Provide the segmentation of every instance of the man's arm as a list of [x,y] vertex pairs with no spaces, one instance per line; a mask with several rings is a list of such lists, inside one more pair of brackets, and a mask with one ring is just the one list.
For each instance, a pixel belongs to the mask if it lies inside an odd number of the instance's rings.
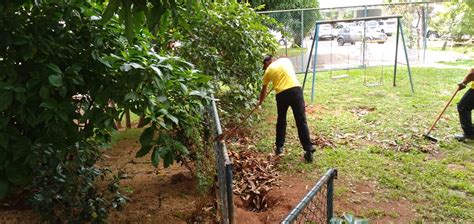
[[466,76],[464,78],[462,82],[458,84],[459,89],[464,89],[468,83],[474,81],[474,68],[471,68],[468,72]]
[[265,98],[267,90],[267,85],[263,85],[260,93],[259,101],[258,105],[261,105],[263,102]]

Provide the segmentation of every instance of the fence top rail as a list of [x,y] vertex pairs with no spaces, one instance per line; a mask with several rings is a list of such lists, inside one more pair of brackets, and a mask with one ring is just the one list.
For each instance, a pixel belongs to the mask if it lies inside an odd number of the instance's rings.
[[[214,95],[211,95],[211,96],[213,100],[211,100],[212,109],[213,113],[214,121],[216,125],[217,133],[215,134],[219,135],[223,133],[219,117],[217,107],[215,102]],[[227,164],[232,164],[232,162],[230,160],[228,155],[226,146],[224,141],[222,140],[221,140],[217,142],[218,146],[221,148],[224,158],[224,162],[227,166]]]
[[450,2],[448,1],[431,2],[429,1],[423,1],[421,2],[414,2],[394,3],[375,4],[365,5],[356,5],[350,6],[336,7],[318,8],[314,8],[294,9],[281,10],[261,11],[260,11],[256,13],[263,14],[273,13],[284,12],[305,11],[322,10],[335,10],[339,9],[358,8],[373,7],[388,6],[403,5],[420,4],[441,3],[446,2]]
[[281,223],[283,224],[287,224],[292,223],[301,212],[305,209],[308,204],[312,199],[322,188],[328,181],[330,178],[334,178],[337,174],[337,171],[334,169],[329,169],[322,178],[318,180],[318,181],[303,198],[290,213]]
[[361,17],[348,19],[330,20],[325,20],[317,21],[316,24],[329,24],[341,22],[346,22],[361,21],[365,21],[382,19],[401,18],[403,17],[399,15],[393,15],[391,16],[383,16],[365,17]]

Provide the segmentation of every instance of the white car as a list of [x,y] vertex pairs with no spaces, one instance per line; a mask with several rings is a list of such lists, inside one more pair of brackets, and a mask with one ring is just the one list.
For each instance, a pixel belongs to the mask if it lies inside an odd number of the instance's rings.
[[[336,25],[336,27],[331,26],[333,25],[327,24],[323,24],[319,25],[319,27],[318,40],[327,39],[332,40],[337,37],[338,34],[340,30],[343,26],[341,25]],[[314,30],[310,32],[310,39],[313,39],[314,35]]]
[[394,19],[390,19],[392,20],[383,20],[378,22],[378,23],[381,28],[381,32],[385,33],[388,36],[392,36],[392,34],[396,34],[397,30],[397,21]]

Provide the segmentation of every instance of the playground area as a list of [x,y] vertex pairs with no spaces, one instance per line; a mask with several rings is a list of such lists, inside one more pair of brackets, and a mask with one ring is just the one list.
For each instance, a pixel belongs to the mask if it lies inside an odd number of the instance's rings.
[[[313,137],[326,139],[332,143],[330,146],[319,147],[316,152],[314,164],[302,164],[302,152],[292,116],[288,116],[287,141],[279,169],[284,173],[303,176],[302,181],[317,180],[328,168],[337,167],[339,177],[335,181],[335,215],[340,216],[344,213],[350,213],[357,217],[368,218],[369,222],[382,223],[392,222],[397,223],[420,222],[472,222],[474,218],[474,165],[474,148],[471,142],[459,142],[453,139],[453,134],[461,132],[455,104],[451,105],[433,132],[441,141],[437,144],[424,139],[422,135],[431,124],[456,87],[456,83],[465,75],[466,69],[419,68],[415,67],[413,71],[415,93],[411,93],[405,69],[402,73],[399,86],[392,88],[389,76],[383,86],[373,87],[363,87],[363,70],[351,71],[348,78],[332,80],[327,72],[319,74],[316,89],[315,103],[309,103],[310,87],[305,90],[308,124]],[[276,121],[276,108],[273,97],[269,97],[260,114],[263,119],[257,126],[252,128],[252,147],[263,153],[271,153],[274,142],[274,125]],[[454,102],[459,100],[461,96],[456,96]]]

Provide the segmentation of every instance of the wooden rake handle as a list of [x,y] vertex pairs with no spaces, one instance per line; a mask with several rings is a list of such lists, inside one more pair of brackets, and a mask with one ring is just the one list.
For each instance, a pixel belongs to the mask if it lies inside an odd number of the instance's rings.
[[[218,141],[225,140],[229,137],[233,135],[237,129],[243,125],[248,119],[259,107],[258,103],[241,121],[238,125],[231,129],[222,133],[219,135],[215,137],[215,141]],[[268,96],[273,89],[273,87],[271,90],[266,93],[265,98]]]
[[446,104],[442,111],[440,112],[435,121],[428,130],[427,135],[430,134],[430,133],[434,128],[437,123],[440,119],[441,117],[449,106],[454,98],[460,90],[459,87],[458,87],[454,93],[452,95],[450,99]]

